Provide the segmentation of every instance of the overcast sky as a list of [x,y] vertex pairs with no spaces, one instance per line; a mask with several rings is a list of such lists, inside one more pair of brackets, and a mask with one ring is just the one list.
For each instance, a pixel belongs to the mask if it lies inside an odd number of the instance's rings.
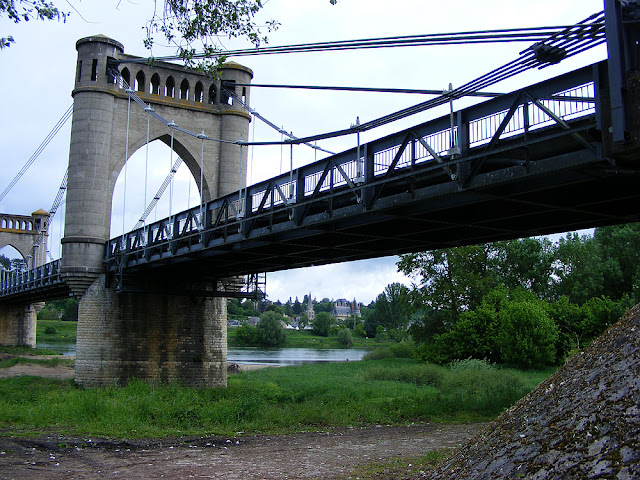
[[[1,192],[36,150],[72,102],[76,58],[75,41],[88,35],[104,34],[123,43],[126,53],[147,57],[143,44],[145,22],[150,16],[152,0],[70,1],[79,12],[73,12],[66,23],[32,21],[16,25],[0,18],[0,36],[14,35],[16,44],[0,52],[0,86],[2,121],[0,136],[2,171]],[[602,0],[451,0],[447,2],[427,0],[341,0],[333,7],[328,0],[267,0],[257,23],[276,18],[282,26],[270,36],[270,46],[403,35],[573,24],[602,9]],[[305,84],[426,89],[445,89],[450,82],[456,87],[516,58],[529,44],[513,44],[402,48],[345,52],[327,52],[232,58],[254,70],[254,83]],[[253,88],[251,93],[252,107],[274,123],[300,137],[349,127],[359,116],[361,123],[428,99],[419,95],[328,92]],[[267,291],[270,299],[301,298],[310,291],[315,298],[354,298],[369,304],[390,282],[411,282],[395,271],[395,257],[268,274]],[[68,162],[70,120],[0,205],[0,213],[29,214],[39,208],[50,210]],[[113,203],[112,236],[131,229],[144,210],[144,174],[145,152],[141,148],[128,163],[128,190],[124,193],[121,180],[116,186]],[[509,91],[605,58],[603,47],[540,71],[535,70],[493,87],[491,91]],[[289,155],[279,147],[260,147],[250,152],[249,183],[254,183],[288,170]],[[168,172],[171,159],[167,147],[151,147],[146,199],[150,199]],[[193,206],[199,199],[185,169],[180,171],[172,200],[173,212]],[[444,114],[446,110],[434,110],[363,134],[364,142]],[[62,233],[63,207],[53,222],[49,249],[54,259],[60,256],[59,239]],[[258,121],[251,128],[251,140],[279,140],[281,136]],[[338,152],[356,145],[354,136],[321,142],[323,148]],[[294,167],[314,161],[316,153],[305,147],[294,147]],[[248,46],[237,41],[222,40],[227,49]],[[166,216],[169,200],[163,200],[157,219]],[[153,54],[162,55],[171,52],[158,48]],[[465,101],[458,101],[456,108],[469,104]]]

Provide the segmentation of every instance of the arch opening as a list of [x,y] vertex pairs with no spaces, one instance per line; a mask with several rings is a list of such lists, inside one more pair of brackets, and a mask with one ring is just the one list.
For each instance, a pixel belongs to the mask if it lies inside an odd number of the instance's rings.
[[121,75],[123,79],[130,88],[131,86],[131,79],[130,81],[131,75],[129,69],[125,67],[125,68],[122,69],[121,74]]
[[180,99],[185,100],[189,100],[189,83],[186,78],[181,82],[180,89]]
[[175,94],[175,82],[172,76],[169,76],[166,81],[165,86],[165,96],[171,98],[173,98]]
[[[174,152],[171,156],[171,149],[161,140],[157,139],[149,144],[149,152],[148,163],[146,157],[146,146],[143,146],[131,155],[125,166],[121,168],[113,190],[110,226],[110,238],[116,237],[132,230],[156,195],[179,157],[174,145]],[[200,194],[197,183],[186,163],[182,162],[175,174],[172,185],[168,186],[147,218],[146,223],[151,223],[187,209],[200,204]],[[146,195],[145,192],[145,169],[146,171]]]
[[203,103],[204,99],[204,88],[202,82],[198,81],[196,84],[195,89],[195,96],[194,100],[199,103]]
[[27,261],[21,252],[12,245],[6,242],[0,249],[0,270],[9,271],[23,271],[27,269]]
[[156,73],[155,72],[151,79],[150,86],[150,93],[152,94],[159,95],[160,93],[160,78],[158,74]]
[[141,70],[137,73],[135,81],[135,86],[134,90],[141,92],[145,92],[145,85],[146,81],[144,72]]

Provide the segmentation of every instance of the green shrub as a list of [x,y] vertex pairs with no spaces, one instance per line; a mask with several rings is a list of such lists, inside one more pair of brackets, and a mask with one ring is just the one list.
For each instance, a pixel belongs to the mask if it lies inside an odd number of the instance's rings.
[[321,312],[316,315],[313,324],[313,333],[320,336],[325,336],[325,337],[329,335],[329,329],[332,321],[332,317],[326,312]]
[[278,347],[283,346],[286,342],[286,336],[282,322],[284,317],[281,315],[273,311],[267,311],[261,315],[260,319],[256,326],[258,342],[262,345],[270,347]]
[[393,354],[391,352],[389,348],[378,348],[369,352],[368,352],[363,356],[362,360],[379,360],[389,358],[393,358]]
[[349,347],[352,345],[353,341],[352,335],[350,330],[345,328],[341,328],[343,329],[340,329],[337,335],[337,339],[341,344],[346,346]]
[[245,323],[236,329],[236,339],[238,344],[246,346],[253,346],[258,344],[258,336],[256,327]]
[[540,367],[553,364],[555,359],[555,343],[558,338],[558,328],[548,314],[542,302],[520,301],[506,303],[498,314],[500,321],[500,327],[496,337],[496,344],[500,352],[501,357],[504,362],[526,368]]
[[607,297],[592,298],[582,305],[581,310],[583,319],[580,325],[583,335],[583,342],[587,343],[599,336],[603,332],[611,325],[619,320],[626,310],[633,305],[628,305],[629,299],[625,298],[616,302]]
[[415,349],[415,345],[411,341],[403,340],[403,341],[390,345],[389,349],[393,356],[397,358],[414,358],[416,353]]
[[51,335],[55,335],[57,333],[57,329],[55,327],[51,326],[47,326],[45,329],[45,334]]
[[358,323],[360,324],[357,324],[354,330],[354,334],[360,337],[365,338],[366,336],[366,332],[364,326],[365,325]]

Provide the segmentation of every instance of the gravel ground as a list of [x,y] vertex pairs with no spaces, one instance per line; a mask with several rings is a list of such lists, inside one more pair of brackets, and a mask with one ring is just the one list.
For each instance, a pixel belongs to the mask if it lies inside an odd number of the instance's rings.
[[457,447],[482,430],[483,424],[457,425],[426,424],[406,426],[381,426],[277,436],[250,436],[230,439],[216,438],[178,439],[130,443],[115,443],[103,441],[54,438],[27,439],[0,439],[0,479],[104,479],[123,478],[134,479],[330,479],[347,478],[357,465],[390,460],[394,458],[425,455],[429,450]]

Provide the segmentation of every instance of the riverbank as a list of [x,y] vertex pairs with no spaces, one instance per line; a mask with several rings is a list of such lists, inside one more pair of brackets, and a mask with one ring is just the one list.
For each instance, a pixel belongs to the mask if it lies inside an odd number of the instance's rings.
[[[20,363],[6,368],[0,368],[0,379],[24,376],[32,376],[60,380],[70,380],[74,378],[75,374],[74,367],[68,364],[61,364],[54,366],[50,366],[34,363]],[[263,368],[276,367],[278,365],[256,364],[239,364],[231,362],[228,365],[229,374],[235,374],[252,371],[259,370]],[[47,358],[42,356],[32,358]]]
[[[337,335],[330,335],[326,337],[313,334],[311,330],[300,330],[285,329],[286,339],[285,347],[292,348],[337,349],[346,349],[350,348],[371,350],[390,346],[396,342],[387,337],[382,338],[367,338],[352,334],[352,342],[348,347],[338,341]],[[38,320],[36,328],[36,336],[38,345],[45,345],[49,348],[66,345],[74,345],[76,340],[76,330],[77,322],[53,320]],[[237,336],[237,327],[228,327],[227,332],[227,343],[229,347],[240,347],[244,346]]]

